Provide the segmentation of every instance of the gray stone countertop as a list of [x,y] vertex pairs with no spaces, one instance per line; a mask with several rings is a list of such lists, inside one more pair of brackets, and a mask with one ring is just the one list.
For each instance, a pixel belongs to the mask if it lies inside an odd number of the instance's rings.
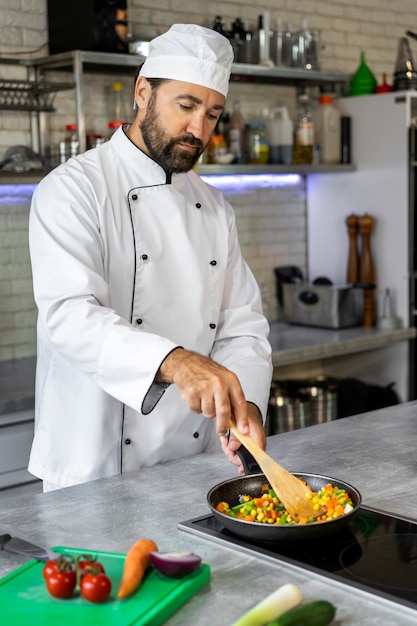
[[[339,330],[333,330],[302,326],[292,325],[280,322],[271,322],[270,342],[272,347],[272,359],[275,366],[295,364],[331,357],[345,355],[380,348],[398,342],[408,340],[416,336],[416,328],[404,328],[393,330],[382,330],[359,327]],[[34,407],[34,385],[36,357],[0,362],[0,415]]]
[[269,339],[272,347],[272,360],[275,367],[294,364],[357,353],[385,347],[397,342],[406,341],[416,336],[416,328],[402,328],[390,330],[382,330],[375,328],[355,327],[336,330],[288,324],[283,322],[273,321],[270,325],[270,335]]
[[7,361],[0,361],[0,415],[22,411],[33,408],[34,406],[35,384],[35,377],[36,357],[31,357]]
[[[236,476],[235,468],[229,464],[221,452],[213,452],[45,494],[10,498],[3,502],[0,511],[0,533],[9,533],[49,547],[60,545],[125,553],[138,538],[151,537],[158,545],[160,550],[197,552],[211,567],[211,582],[166,622],[170,626],[229,626],[252,606],[288,581],[300,587],[305,601],[321,598],[329,600],[337,606],[337,624],[341,626],[409,626],[417,624],[417,611],[336,582],[303,569],[283,563],[272,564],[261,556],[253,556],[179,530],[178,523],[209,512],[205,497],[212,486]],[[290,471],[324,474],[351,483],[361,492],[364,505],[392,512],[417,520],[417,465],[415,452],[417,437],[417,403],[413,402],[274,436],[268,438],[268,453]],[[24,562],[22,557],[0,551],[0,576],[6,575]]]

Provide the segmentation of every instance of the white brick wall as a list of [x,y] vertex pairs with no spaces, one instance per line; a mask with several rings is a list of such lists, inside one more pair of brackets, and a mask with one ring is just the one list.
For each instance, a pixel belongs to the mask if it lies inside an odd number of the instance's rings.
[[36,354],[36,309],[33,297],[31,271],[28,244],[28,219],[30,199],[33,191],[33,186],[27,185],[16,187],[5,185],[0,185],[0,360],[7,360],[28,357]]
[[[222,16],[228,28],[236,17],[244,18],[249,28],[255,28],[259,14],[269,9],[272,25],[278,17],[297,30],[301,17],[307,17],[310,28],[321,29],[324,48],[322,52],[322,69],[354,72],[359,65],[361,49],[365,51],[368,64],[380,83],[384,71],[391,82],[397,51],[398,41],[413,24],[417,24],[417,3],[407,0],[344,0],[302,0],[296,3],[282,0],[247,0],[203,3],[198,0],[128,0],[130,31],[136,35],[153,36],[167,29],[174,22],[194,22],[211,26],[216,15]],[[0,56],[44,56],[47,52],[47,27],[46,0],[0,0]],[[86,88],[88,100],[91,104],[87,113],[87,127],[90,132],[106,133],[110,101],[108,92],[112,82],[121,77],[109,75],[107,84],[102,77],[89,77]],[[243,112],[248,118],[258,112],[261,106],[270,106],[282,101],[293,109],[293,92],[287,88],[260,87],[256,89],[233,85],[229,99],[240,97],[243,101]],[[28,114],[13,115],[0,111],[0,156],[8,146],[29,142]],[[71,91],[57,94],[56,103],[59,113],[50,116],[51,144],[56,144],[66,123],[74,122],[74,97]],[[0,65],[0,76],[26,77],[23,69]],[[121,80],[125,84],[126,106],[131,110],[130,79],[124,75]],[[417,42],[411,41],[412,50],[417,54]]]
[[[302,17],[307,17],[309,26],[321,30],[324,47],[322,51],[322,69],[354,73],[359,64],[361,50],[365,51],[368,64],[380,83],[384,71],[391,83],[399,39],[408,28],[417,30],[417,3],[406,0],[303,0],[296,3],[285,0],[246,0],[208,3],[197,0],[128,0],[130,29],[136,35],[153,36],[165,30],[174,22],[194,22],[211,27],[216,15],[221,15],[228,26],[239,16],[254,28],[259,14],[269,9],[272,25],[279,16],[296,30]],[[306,201],[304,181],[295,186],[269,189],[245,189],[244,195],[231,188],[225,192],[235,208],[242,250],[259,283],[263,285],[269,297],[269,313],[271,320],[276,317],[275,281],[272,269],[278,265],[291,264],[300,266],[306,273]],[[6,188],[0,184],[0,361],[36,355],[35,334],[36,313],[32,295],[30,266],[27,244],[27,222],[30,192],[23,190],[23,197],[10,197]],[[47,29],[46,0],[0,0],[0,56],[21,58],[47,55]],[[107,134],[107,120],[112,118],[111,85],[116,80],[123,81],[126,109],[131,112],[131,78],[125,75],[90,75],[86,83],[86,123],[88,132]],[[262,108],[283,104],[293,111],[295,99],[294,89],[286,87],[240,85],[232,82],[228,99],[229,107],[235,98],[241,100],[243,112],[248,120],[259,114]],[[29,114],[0,111],[0,160],[7,148],[17,144],[30,145]],[[58,112],[47,116],[52,150],[64,132],[65,124],[75,121],[74,92],[68,91],[56,94],[55,103]],[[0,65],[0,77],[22,79],[27,76],[23,67]],[[50,76],[58,80],[69,80],[69,75]],[[413,52],[417,53],[417,42],[410,41]]]

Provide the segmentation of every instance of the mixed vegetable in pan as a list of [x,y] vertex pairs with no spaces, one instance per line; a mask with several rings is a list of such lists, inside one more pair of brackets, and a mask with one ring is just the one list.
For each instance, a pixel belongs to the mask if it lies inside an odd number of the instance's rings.
[[318,492],[313,492],[310,487],[306,484],[306,497],[312,501],[313,507],[317,510],[322,506],[326,508],[326,513],[316,518],[300,518],[296,520],[291,517],[273,490],[267,485],[262,486],[262,493],[258,498],[243,494],[239,498],[239,504],[232,506],[226,502],[221,502],[216,506],[216,510],[231,517],[251,522],[256,522],[265,524],[284,525],[306,524],[314,522],[322,522],[335,519],[353,510],[354,506],[350,496],[345,489],[339,488],[329,483]]

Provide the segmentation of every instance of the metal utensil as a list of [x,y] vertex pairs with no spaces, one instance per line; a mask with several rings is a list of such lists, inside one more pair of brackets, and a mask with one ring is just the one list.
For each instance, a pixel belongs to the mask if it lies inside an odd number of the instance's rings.
[[2,550],[13,553],[22,555],[27,557],[30,559],[36,559],[40,561],[46,562],[59,556],[59,554],[49,549],[32,543],[17,537],[13,537],[8,534],[0,535],[0,551]]
[[311,501],[307,499],[306,495],[308,490],[300,479],[289,472],[268,455],[256,442],[250,435],[243,435],[238,429],[234,418],[230,419],[230,430],[239,441],[247,448],[254,458],[267,478],[269,483],[276,493],[286,509],[294,519],[303,518],[316,518],[325,513],[325,507],[313,508]]

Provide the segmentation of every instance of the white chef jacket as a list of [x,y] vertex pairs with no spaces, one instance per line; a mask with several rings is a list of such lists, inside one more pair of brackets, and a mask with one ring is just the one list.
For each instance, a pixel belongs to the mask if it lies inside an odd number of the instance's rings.
[[217,440],[213,421],[191,412],[174,385],[157,385],[153,381],[163,359],[178,346],[206,355],[238,374],[246,399],[256,404],[265,417],[272,371],[267,321],[262,314],[258,286],[240,252],[233,210],[221,193],[203,182],[194,171],[167,178],[164,170],[134,145],[120,128],[107,143],[68,161],[47,175],[35,190],[30,213],[29,238],[35,298],[38,308],[38,345],[36,379],[35,431],[28,471],[46,481],[67,486],[213,449]]

